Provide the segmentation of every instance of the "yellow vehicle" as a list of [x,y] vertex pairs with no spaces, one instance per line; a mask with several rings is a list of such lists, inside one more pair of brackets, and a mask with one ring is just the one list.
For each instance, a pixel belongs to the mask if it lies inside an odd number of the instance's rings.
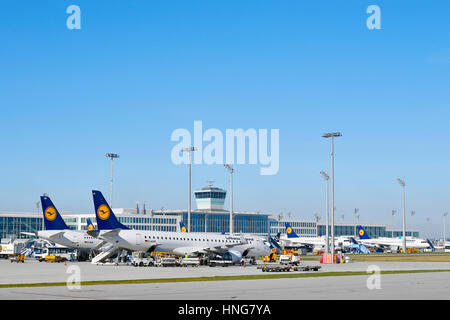
[[277,260],[277,256],[276,254],[277,250],[276,249],[272,249],[272,253],[269,255],[263,257],[262,260],[264,262],[275,262]]
[[56,262],[60,263],[62,260],[61,256],[49,255],[45,257],[45,262]]
[[25,257],[25,255],[21,254],[17,254],[19,255],[11,255],[10,258],[10,263],[15,262],[19,263],[20,262],[24,263]]

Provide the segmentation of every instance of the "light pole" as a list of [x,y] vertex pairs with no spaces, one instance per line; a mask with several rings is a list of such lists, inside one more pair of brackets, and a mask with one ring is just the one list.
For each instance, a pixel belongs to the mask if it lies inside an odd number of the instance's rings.
[[188,227],[187,225],[188,232],[191,232],[191,227],[190,229],[191,223],[191,154],[193,151],[197,151],[197,148],[190,146],[192,147],[182,149],[183,152],[188,152],[189,154],[189,165],[188,163],[189,168],[188,187]]
[[113,186],[113,166],[114,160],[115,158],[119,158],[119,155],[117,154],[112,153],[108,153],[104,155],[106,156],[104,157],[109,157],[111,160],[111,169],[110,186],[110,207],[112,208],[113,205],[112,204]]
[[229,217],[230,225],[229,227],[230,231],[230,235],[234,234],[233,233],[233,176],[234,170],[232,165],[226,164],[224,166],[230,173],[230,219]]
[[404,179],[402,179],[398,178],[397,180],[402,187],[402,201],[403,219],[403,227],[402,242],[403,252],[405,255],[406,251],[406,218],[405,199],[405,184]]
[[390,237],[394,238],[394,216],[396,212],[396,210],[392,210],[392,227],[391,225],[392,231],[392,236]]
[[321,171],[320,173],[322,177],[326,180],[326,251],[324,252],[329,253],[329,194],[328,196],[329,190],[329,178],[328,174],[324,171]]
[[335,253],[334,228],[334,210],[335,212],[334,203],[334,138],[342,136],[342,134],[338,132],[334,132],[336,133],[327,133],[322,136],[324,138],[331,138],[331,206],[332,210],[331,217],[331,253],[333,254]]
[[447,214],[448,216],[448,212],[445,212],[443,215],[443,231],[444,229],[443,240],[444,251],[445,253],[445,249],[446,233],[446,227],[445,225],[446,219]]
[[[40,215],[39,208],[40,210],[40,202],[38,202],[40,201],[36,202],[36,204],[38,216]],[[41,230],[45,230],[44,225],[44,219],[41,215],[42,219],[42,221]]]
[[359,225],[359,219],[360,215],[358,214],[359,210],[358,208],[355,208],[354,211],[355,216],[357,220],[357,224],[355,226],[355,238],[357,235],[356,226]]
[[414,237],[413,230],[413,224],[412,220],[413,221],[412,217],[414,216],[416,212],[415,211],[411,211],[411,237]]

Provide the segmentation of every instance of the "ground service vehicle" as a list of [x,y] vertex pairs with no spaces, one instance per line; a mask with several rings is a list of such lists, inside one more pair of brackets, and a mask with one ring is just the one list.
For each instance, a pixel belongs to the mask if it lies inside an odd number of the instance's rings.
[[176,266],[178,265],[177,260],[173,257],[161,257],[157,256],[155,260],[154,265],[157,267],[167,267]]
[[147,253],[140,251],[136,251],[132,253],[132,257],[131,264],[136,267],[141,267],[148,266],[146,267],[153,265],[153,259],[149,257]]
[[24,263],[25,257],[25,255],[23,254],[20,254],[16,255],[10,256],[10,263],[15,262],[19,263],[20,262]]
[[291,254],[287,254],[285,255],[281,255],[280,258],[280,264],[286,264],[299,265],[299,264],[301,260],[299,256]]
[[47,256],[58,256],[60,257],[62,261],[68,261],[75,260],[76,256],[76,250],[71,248],[63,247],[44,247],[42,248],[35,248],[35,257],[39,262],[45,261]]
[[300,271],[317,271],[322,267],[320,266],[300,266],[290,265],[274,264],[272,265],[266,264],[257,268],[262,270],[262,272],[279,272]]
[[191,266],[198,267],[200,264],[200,259],[198,258],[184,258],[180,260],[180,266],[187,267],[187,266]]
[[3,243],[1,244],[0,245],[0,258],[8,259],[8,257],[12,255],[16,255],[20,254],[24,246],[23,247],[23,243]]
[[46,255],[44,259],[45,261],[46,262],[55,262],[59,263],[63,261],[61,257],[62,256],[47,255],[47,257]]

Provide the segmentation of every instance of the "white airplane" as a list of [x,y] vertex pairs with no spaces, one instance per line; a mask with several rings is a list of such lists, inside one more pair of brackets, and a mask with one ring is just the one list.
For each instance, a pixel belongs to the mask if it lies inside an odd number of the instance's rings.
[[[281,235],[280,240],[281,244],[285,247],[292,247],[305,246],[312,247],[316,249],[325,249],[326,245],[326,237],[299,237],[292,228],[289,223],[285,223],[286,230],[286,234]],[[338,248],[346,250],[353,244],[356,244],[356,240],[350,236],[342,236],[340,237],[335,237],[335,248]],[[331,245],[331,236],[330,238],[330,247]]]
[[105,240],[117,247],[130,250],[138,250],[148,252],[156,251],[173,253],[180,256],[218,255],[230,259],[236,263],[240,262],[243,257],[255,257],[268,255],[271,251],[270,245],[261,238],[252,236],[239,236],[204,233],[170,232],[132,230],[119,222],[100,191],[92,190],[98,229],[96,233],[88,232],[97,235],[100,239]]
[[[402,248],[403,244],[403,240],[400,238],[389,238],[385,237],[375,238],[371,238],[361,226],[357,226],[357,231],[359,235],[359,239],[358,241],[368,247],[378,247],[387,249],[395,249]],[[410,237],[406,237],[406,248],[429,249],[427,248],[434,249],[431,243],[426,239],[416,238]]]
[[[60,245],[78,250],[85,254],[91,250],[96,249],[107,243],[90,235],[86,231],[76,230],[71,230],[64,221],[49,197],[45,196],[41,196],[42,210],[43,210],[45,230],[38,231],[34,233],[23,232],[24,234],[36,236],[40,238]],[[88,229],[93,229],[92,223],[88,223]]]

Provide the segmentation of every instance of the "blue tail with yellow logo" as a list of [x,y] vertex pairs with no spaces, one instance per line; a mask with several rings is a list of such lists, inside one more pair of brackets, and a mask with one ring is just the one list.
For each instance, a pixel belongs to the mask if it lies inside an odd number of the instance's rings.
[[94,229],[95,229],[93,224],[91,220],[89,219],[91,218],[87,218],[86,223],[87,221],[87,230],[90,231],[94,231]]
[[289,238],[298,238],[299,236],[295,233],[293,229],[290,225],[290,224],[286,222],[285,224],[287,236]]
[[357,225],[357,230],[359,238],[360,239],[371,239],[370,237],[367,233],[360,224],[358,227]]
[[41,201],[44,218],[44,225],[46,230],[64,230],[69,229],[51,200],[48,196],[41,196]]
[[187,233],[188,231],[187,232],[187,227],[185,225],[181,220],[180,223],[180,231],[183,233]]
[[98,230],[102,230],[125,229],[131,229],[119,222],[108,204],[100,191],[94,190],[92,191],[93,197]]

